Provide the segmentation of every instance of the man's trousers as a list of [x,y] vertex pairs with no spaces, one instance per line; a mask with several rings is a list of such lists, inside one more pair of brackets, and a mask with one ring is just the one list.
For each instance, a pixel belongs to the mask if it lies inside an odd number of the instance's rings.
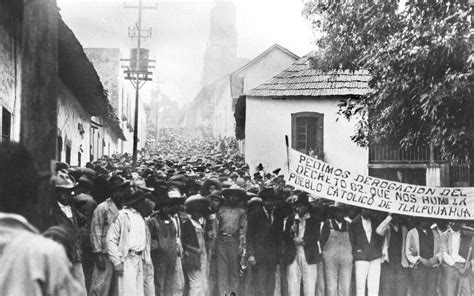
[[263,262],[259,262],[257,261],[254,267],[254,272],[253,274],[255,278],[255,295],[274,295],[275,285],[275,274],[277,262],[276,254],[269,254],[275,252],[269,251],[267,255],[263,260]]
[[167,296],[172,295],[174,280],[175,271],[176,265],[176,259],[170,261],[165,258],[161,258],[155,254],[152,254],[153,263],[154,269],[154,278],[155,292],[156,296]]
[[292,263],[288,265],[288,291],[289,296],[300,296],[301,281],[303,281],[303,286],[304,296],[314,296],[315,294],[317,275],[317,264],[308,264],[305,255],[303,246],[296,246],[296,254],[295,258]]
[[439,267],[430,268],[419,265],[411,270],[411,272],[413,279],[413,295],[420,296],[429,296],[436,295],[437,282],[439,275]]
[[176,263],[173,278],[172,295],[175,296],[182,296],[184,292],[185,281],[182,263],[182,259],[181,257],[177,257],[176,259]]
[[219,236],[217,240],[217,264],[218,286],[219,295],[229,294],[233,292],[237,293],[239,286],[239,270],[240,266],[238,250],[239,246],[239,238],[230,236]]
[[118,296],[145,296],[144,287],[144,274],[142,257],[141,255],[129,253],[124,262],[123,271],[123,275],[118,277]]
[[[456,268],[450,266],[443,265],[441,268],[441,291],[443,296],[448,296],[471,295],[470,291],[471,291],[469,272],[465,275],[461,275]],[[456,263],[459,267],[463,267],[465,263]]]
[[378,296],[379,294],[380,279],[381,269],[381,258],[380,258],[369,261],[365,261],[361,260],[355,261],[356,288],[356,296],[365,296],[366,287],[368,292],[367,296]]
[[105,269],[101,270],[95,264],[92,276],[91,288],[89,294],[91,296],[105,296],[111,295],[115,294],[111,292],[112,283],[114,274],[114,268],[112,264],[109,260],[105,260]]
[[380,291],[380,295],[393,296],[404,296],[407,294],[408,286],[408,279],[407,275],[408,269],[401,266],[401,257],[397,257],[391,256],[389,262],[382,263],[381,270]]

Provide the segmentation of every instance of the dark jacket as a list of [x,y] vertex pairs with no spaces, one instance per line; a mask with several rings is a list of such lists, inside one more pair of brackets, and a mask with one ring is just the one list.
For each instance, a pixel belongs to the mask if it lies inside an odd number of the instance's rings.
[[369,243],[366,236],[364,228],[363,229],[362,219],[359,214],[351,223],[349,230],[349,233],[352,246],[352,252],[354,261],[369,261],[382,257],[382,249],[384,237],[376,233],[377,224],[372,218],[372,229],[371,242]]
[[82,247],[85,240],[88,239],[87,232],[87,221],[86,217],[79,212],[72,204],[71,207],[73,217],[69,220],[56,202],[53,209],[53,225],[62,225],[68,229],[68,232],[71,236],[73,246],[72,247],[72,251],[71,258],[72,262],[82,262]]
[[281,237],[281,230],[279,234],[279,220],[275,216],[272,223],[267,217],[263,209],[260,209],[250,214],[248,220],[246,238],[248,255],[254,255],[257,263],[258,264],[264,262],[266,258],[272,256],[276,258],[278,256],[279,246],[279,241]]
[[200,257],[200,250],[197,236],[196,231],[190,219],[183,219],[181,227],[182,230],[181,239],[184,251],[184,257],[185,265],[187,270],[196,270],[201,268]]
[[151,252],[152,257],[154,260],[157,259],[162,263],[167,263],[171,264],[176,262],[177,252],[178,247],[177,245],[176,236],[177,234],[175,225],[171,219],[166,221],[157,214],[151,216],[147,223],[150,231],[152,243]]
[[[306,220],[305,232],[303,236],[304,245],[303,246],[305,253],[306,260],[308,264],[315,264],[321,261],[321,254],[318,247],[318,242],[320,234],[320,221],[313,217]],[[291,231],[291,227],[295,222],[295,215],[293,214],[288,217],[283,237],[284,241],[284,253],[285,263],[290,264],[295,259],[296,253],[296,246],[293,240],[293,235]]]

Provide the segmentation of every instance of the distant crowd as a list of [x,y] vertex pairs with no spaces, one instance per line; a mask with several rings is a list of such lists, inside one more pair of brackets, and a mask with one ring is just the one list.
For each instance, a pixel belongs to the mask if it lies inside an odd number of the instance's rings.
[[52,224],[42,235],[23,217],[31,217],[27,205],[35,203],[36,187],[39,176],[27,151],[20,145],[13,143],[0,143],[0,295],[183,295],[194,296],[253,295],[384,296],[389,295],[434,296],[458,296],[471,295],[472,271],[473,221],[452,221],[394,215],[345,205],[316,197],[287,185],[281,168],[248,167],[234,139],[201,139],[190,129],[166,129],[161,131],[160,140],[155,147],[144,150],[134,169],[131,155],[118,155],[87,163],[85,167],[72,167],[64,163],[58,163],[51,184],[54,192],[50,209]]

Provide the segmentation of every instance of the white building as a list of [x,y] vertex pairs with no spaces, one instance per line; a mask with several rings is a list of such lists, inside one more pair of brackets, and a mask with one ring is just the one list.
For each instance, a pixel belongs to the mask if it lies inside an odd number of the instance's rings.
[[290,146],[304,153],[313,153],[328,163],[363,174],[367,174],[368,150],[357,146],[350,138],[354,129],[354,125],[342,118],[338,119],[337,111],[340,100],[350,96],[365,95],[369,89],[367,83],[370,77],[367,72],[358,71],[354,72],[344,72],[324,73],[311,67],[309,57],[305,56],[267,82],[256,87],[246,93],[245,152],[246,160],[252,169],[262,162],[266,171],[271,171],[277,168],[287,169],[287,154],[284,136],[288,136]]
[[277,44],[275,44],[240,68],[221,79],[215,82],[216,88],[213,94],[213,101],[214,111],[211,118],[212,133],[215,138],[224,137],[235,137],[235,121],[234,117],[235,107],[238,98],[247,91],[267,81],[300,58],[287,49]]
[[436,153],[428,146],[419,146],[407,149],[370,143],[368,148],[361,148],[350,139],[355,130],[355,121],[350,122],[337,114],[339,109],[338,105],[342,99],[356,98],[369,92],[368,82],[370,77],[367,71],[350,71],[322,72],[312,66],[310,56],[305,56],[269,81],[247,92],[245,99],[245,111],[245,158],[252,169],[262,162],[266,172],[280,167],[285,171],[287,167],[287,156],[285,136],[289,138],[289,146],[306,154],[312,154],[333,165],[361,174],[412,184],[434,186],[468,186],[470,181],[470,169],[468,164],[451,164],[436,158]]
[[[58,46],[58,52],[57,59],[51,60],[44,59],[43,63],[53,63],[57,65],[58,71],[53,77],[41,78],[56,81],[56,96],[57,108],[56,113],[50,113],[57,116],[56,147],[56,159],[74,166],[79,165],[84,166],[86,162],[93,160],[106,155],[111,155],[118,152],[118,145],[119,139],[125,140],[119,121],[94,67],[85,54],[82,46],[73,33],[59,16],[57,24],[57,34],[52,42]],[[21,96],[24,89],[22,82],[22,64],[27,58],[21,54],[23,52],[21,39],[23,6],[22,1],[9,1],[0,3],[0,19],[6,20],[0,24],[0,126],[2,132],[2,141],[19,141],[21,121],[26,119],[21,119],[22,103]],[[58,12],[52,11],[56,18]]]

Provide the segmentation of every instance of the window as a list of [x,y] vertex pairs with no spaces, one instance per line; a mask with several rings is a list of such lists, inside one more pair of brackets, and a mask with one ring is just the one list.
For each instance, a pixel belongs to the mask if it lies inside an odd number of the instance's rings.
[[292,148],[293,148],[303,153],[314,156],[322,160],[324,156],[324,114],[313,112],[301,112],[292,114]]
[[2,109],[2,141],[8,141],[10,140],[11,132],[11,114],[7,109],[3,108]]

